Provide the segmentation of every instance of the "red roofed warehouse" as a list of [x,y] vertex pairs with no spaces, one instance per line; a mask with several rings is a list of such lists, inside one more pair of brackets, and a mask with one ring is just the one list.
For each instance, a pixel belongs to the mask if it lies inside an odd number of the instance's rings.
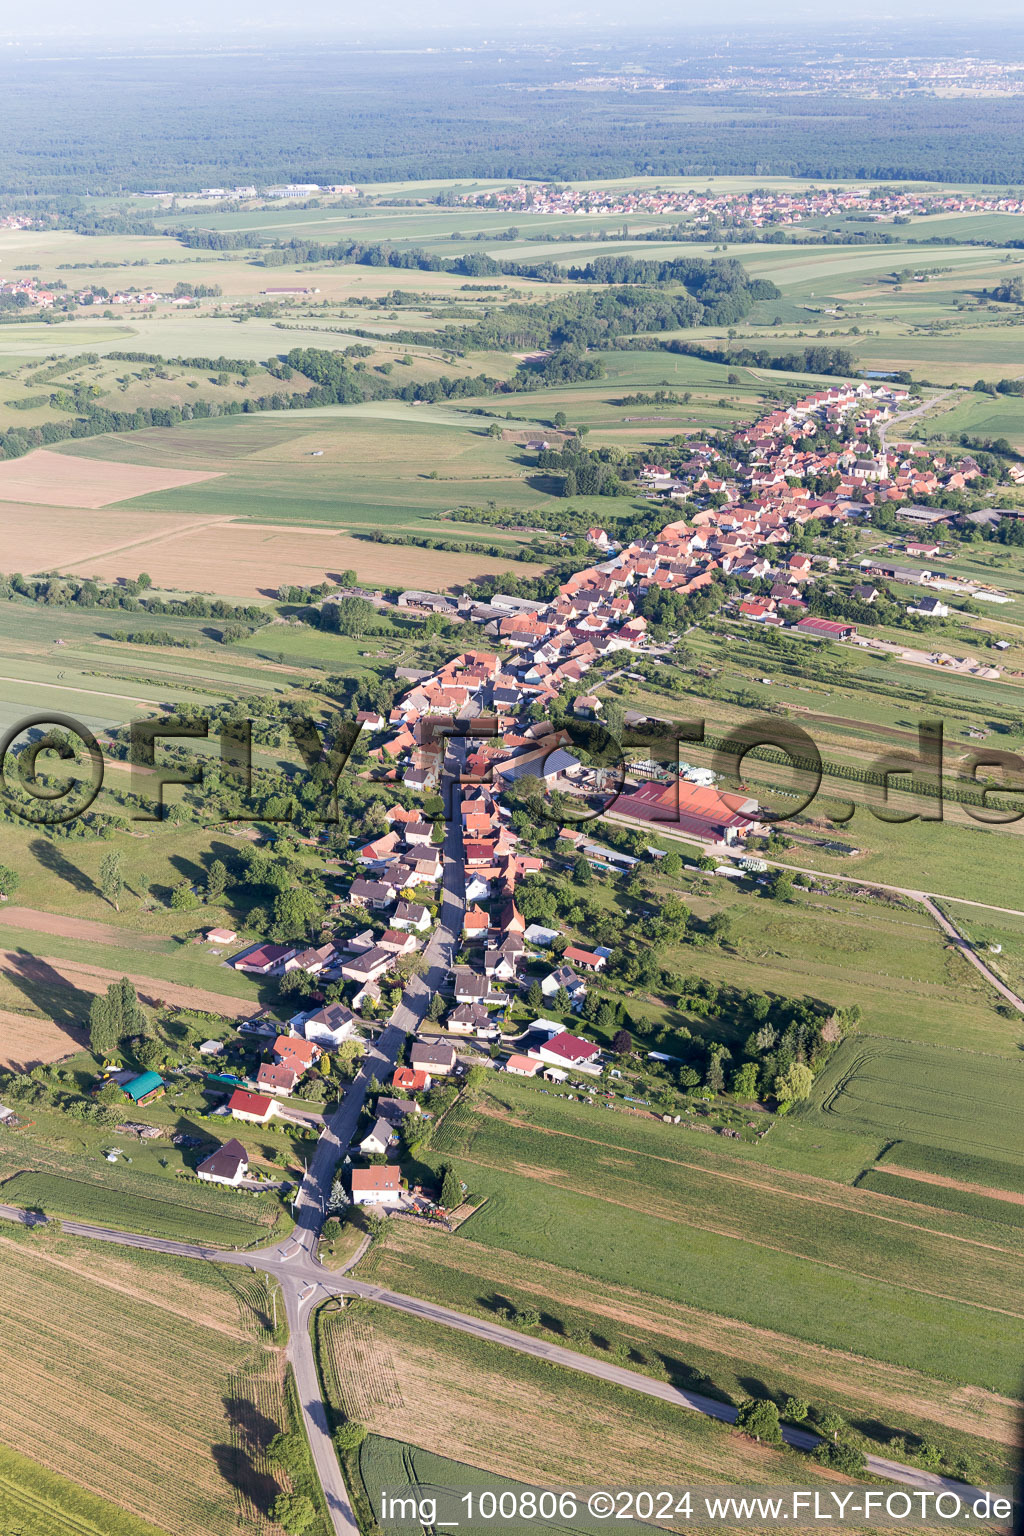
[[631,818],[671,825],[698,841],[733,845],[752,834],[761,835],[766,828],[758,819],[758,801],[741,795],[724,794],[714,789],[679,780],[678,784],[645,783],[629,795],[621,796],[616,804],[616,812]]
[[800,620],[794,627],[794,631],[816,638],[836,640],[845,640],[853,638],[856,634],[856,626],[813,616],[809,616]]

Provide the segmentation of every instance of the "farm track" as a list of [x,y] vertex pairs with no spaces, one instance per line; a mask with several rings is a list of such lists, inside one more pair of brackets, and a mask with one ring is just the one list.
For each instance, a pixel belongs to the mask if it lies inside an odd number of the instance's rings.
[[36,909],[8,904],[0,905],[0,924],[36,932],[48,933],[62,937],[77,938],[98,944],[144,949],[160,949],[167,941],[159,936],[139,935],[112,925],[93,920],[46,912]]
[[121,554],[161,542],[184,533],[199,533],[209,528],[235,520],[232,514],[224,514],[200,520],[194,519],[139,538],[95,550],[66,567],[67,572],[73,572],[75,565],[86,563],[93,560]]

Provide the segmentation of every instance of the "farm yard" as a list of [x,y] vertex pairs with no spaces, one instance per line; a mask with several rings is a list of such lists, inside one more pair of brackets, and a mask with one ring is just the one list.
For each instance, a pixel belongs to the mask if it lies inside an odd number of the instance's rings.
[[[258,1458],[280,1423],[280,1396],[245,1378],[245,1365],[268,1353],[255,1336],[248,1302],[235,1292],[235,1277],[160,1259],[98,1256],[73,1239],[37,1235],[1,1239],[5,1282],[1,1299],[5,1344],[1,1365],[0,1442],[125,1511],[123,1523],[97,1524],[88,1499],[70,1509],[81,1522],[66,1528],[76,1536],[139,1536],[155,1527],[177,1536],[210,1536],[210,1532],[235,1528],[236,1513],[246,1514],[234,1490],[238,1481],[252,1517],[243,1528],[277,1534],[266,1522],[268,1474],[233,1432],[233,1421],[245,1422],[244,1403],[255,1394],[262,1426],[255,1449]],[[11,1474],[0,1458],[0,1480]]]

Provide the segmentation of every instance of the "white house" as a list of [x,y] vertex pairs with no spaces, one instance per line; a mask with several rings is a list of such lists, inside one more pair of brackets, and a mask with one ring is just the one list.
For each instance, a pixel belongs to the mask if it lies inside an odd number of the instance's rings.
[[430,925],[430,913],[426,907],[417,903],[400,900],[390,921],[392,928],[418,932],[424,932]]
[[563,1031],[548,1039],[546,1043],[530,1050],[529,1054],[554,1067],[597,1076],[601,1073],[599,1046]]
[[398,1167],[378,1165],[367,1169],[355,1169],[351,1176],[353,1204],[365,1204],[394,1206],[400,1204],[402,1199],[400,1173]]
[[326,1049],[336,1049],[342,1044],[358,1035],[359,1017],[342,1004],[335,1003],[326,1006],[307,1017],[302,1028],[304,1038]]
[[378,1118],[371,1129],[359,1144],[360,1151],[366,1156],[385,1154],[393,1135],[392,1127],[385,1118]]
[[562,965],[541,981],[541,991],[546,998],[556,996],[560,988],[564,987],[574,1005],[586,996],[586,984],[568,966]]
[[197,1166],[196,1173],[200,1181],[225,1184],[237,1187],[247,1175],[249,1166],[248,1155],[244,1146],[235,1138],[217,1148],[213,1153]]

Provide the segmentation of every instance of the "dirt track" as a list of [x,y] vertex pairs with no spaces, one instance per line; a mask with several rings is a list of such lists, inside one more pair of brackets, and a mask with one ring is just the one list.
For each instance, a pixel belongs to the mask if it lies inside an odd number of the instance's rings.
[[163,942],[159,937],[132,934],[119,927],[93,920],[72,917],[9,904],[0,905],[0,923],[25,930],[84,940],[100,944],[143,949],[159,947]]
[[990,1186],[983,1186],[924,1171],[910,1169],[895,1163],[881,1163],[876,1165],[875,1171],[887,1173],[926,1184],[979,1195],[1014,1204],[1024,1205],[1024,1194]]

